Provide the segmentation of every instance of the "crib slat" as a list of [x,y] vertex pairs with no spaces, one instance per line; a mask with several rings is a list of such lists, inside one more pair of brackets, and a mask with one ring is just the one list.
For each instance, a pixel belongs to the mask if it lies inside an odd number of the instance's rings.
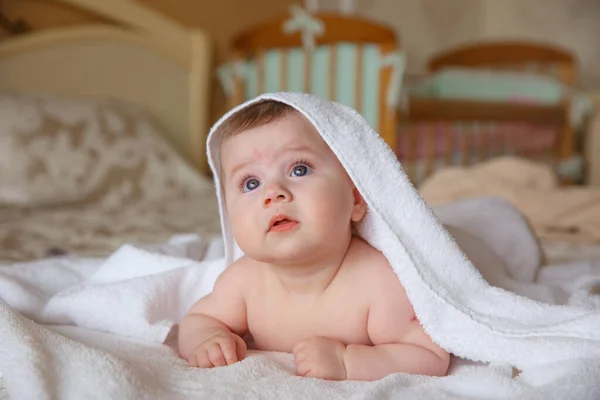
[[288,58],[289,52],[287,51],[281,51],[280,75],[280,82],[279,87],[281,91],[287,91],[289,90],[288,83],[289,82],[288,75]]
[[477,135],[478,122],[473,120],[469,126],[468,132],[468,136],[470,145],[467,151],[468,153],[468,165],[476,164],[479,158],[478,149],[479,139]]
[[488,133],[489,133],[485,128],[484,124],[478,124],[478,128],[477,135],[478,139],[479,157],[478,161],[484,161],[488,159],[489,138]]
[[435,153],[436,140],[435,135],[435,126],[431,125],[428,125],[426,130],[423,133],[423,153],[424,173],[423,179],[431,175],[433,171],[434,164],[436,160]]
[[337,52],[338,54],[337,48],[334,44],[328,47],[329,59],[329,65],[328,90],[328,98],[331,100],[335,100],[336,92],[336,84],[337,80],[336,78],[338,73],[337,68],[338,61]]
[[[245,98],[244,99],[245,93],[245,86],[244,79],[237,74],[233,74],[234,92],[230,99],[229,108],[232,108],[244,102]],[[244,61],[242,55],[236,54],[234,58],[233,57],[234,62]]]
[[525,157],[529,157],[529,155],[533,154],[532,149],[532,144],[535,140],[535,136],[536,132],[535,131],[536,127],[532,127],[532,130],[529,132],[521,126],[518,133],[518,151],[522,154],[519,154]]
[[355,79],[355,103],[354,101],[355,109],[360,113],[362,113],[362,109],[363,101],[362,102],[363,94],[363,44],[356,44],[355,59],[356,76]]
[[444,123],[440,123],[443,151],[443,166],[449,166],[453,164],[453,156],[456,140],[456,136],[455,131],[452,126]]
[[420,130],[422,125],[418,124],[419,125],[412,125],[407,131],[405,154],[406,162],[406,172],[411,179],[415,181],[417,177],[416,174],[416,164],[418,157],[417,147],[418,145],[417,138],[418,130]]
[[490,157],[490,158],[494,158],[498,154],[499,154],[502,142],[501,141],[502,139],[499,134],[497,128],[497,124],[493,122],[489,122],[489,129],[492,146],[491,144]]
[[464,123],[461,123],[460,128],[460,145],[461,165],[465,166],[468,165],[470,160],[469,147],[470,140],[469,139],[469,127],[464,125]]
[[258,94],[264,93],[265,89],[265,51],[259,51],[256,57],[257,79],[257,90]]
[[473,121],[469,124],[468,131],[468,135],[469,145],[467,148],[467,155],[468,165],[472,165],[476,163],[478,158],[478,150],[477,152],[478,139],[476,134],[477,126],[478,125],[477,121]]
[[505,154],[514,154],[515,149],[516,147],[514,141],[515,143],[515,134],[514,136],[515,128],[512,124],[507,127],[507,131],[505,134],[505,138],[506,142],[505,147]]
[[303,53],[304,53],[303,80],[303,91],[307,93],[311,92],[312,67],[312,50],[304,48]]

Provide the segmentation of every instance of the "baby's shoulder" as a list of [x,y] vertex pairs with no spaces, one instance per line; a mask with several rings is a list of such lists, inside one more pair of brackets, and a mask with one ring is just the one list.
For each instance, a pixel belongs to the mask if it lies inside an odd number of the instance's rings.
[[379,251],[362,239],[355,237],[352,240],[348,255],[349,257],[348,261],[349,267],[354,278],[374,288],[389,287],[401,287],[401,283],[386,257]]
[[240,288],[247,287],[249,283],[253,281],[257,273],[258,267],[257,262],[246,256],[243,256],[235,261],[222,272],[217,280],[216,285],[230,288],[233,287]]

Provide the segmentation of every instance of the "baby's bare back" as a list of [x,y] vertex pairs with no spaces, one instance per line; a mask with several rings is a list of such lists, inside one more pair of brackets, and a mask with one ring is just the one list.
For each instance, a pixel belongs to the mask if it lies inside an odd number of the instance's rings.
[[[297,295],[288,293],[277,280],[275,273],[263,265],[256,264],[251,267],[252,272],[251,276],[252,284],[247,292],[246,302],[248,331],[251,336],[250,346],[259,350],[290,352],[300,340],[316,336],[321,336],[338,340],[346,345],[353,344],[372,345],[368,330],[369,309],[374,290],[372,284],[378,280],[376,274],[391,273],[391,266],[381,265],[382,255],[360,239],[353,239],[348,253],[334,278],[325,291],[319,294]],[[408,303],[404,290],[398,290],[396,296],[404,296]]]

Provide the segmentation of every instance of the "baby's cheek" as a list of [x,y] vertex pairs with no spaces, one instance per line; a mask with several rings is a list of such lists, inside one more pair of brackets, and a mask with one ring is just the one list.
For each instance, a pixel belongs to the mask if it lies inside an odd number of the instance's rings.
[[327,235],[337,235],[343,233],[349,226],[351,219],[352,204],[342,199],[335,201],[330,198],[329,199],[325,199],[315,206],[313,213],[315,220],[315,224],[320,227],[320,230]]
[[230,215],[230,222],[232,230],[234,237],[240,246],[247,246],[251,244],[251,239],[256,236],[256,225],[249,221],[249,217],[248,213],[235,213],[232,215]]

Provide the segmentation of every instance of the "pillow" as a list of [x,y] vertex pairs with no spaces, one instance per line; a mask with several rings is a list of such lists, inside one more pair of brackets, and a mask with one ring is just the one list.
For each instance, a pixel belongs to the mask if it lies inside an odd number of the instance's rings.
[[569,113],[570,124],[574,127],[581,127],[587,117],[594,109],[593,103],[588,95],[566,86],[558,80],[550,76],[528,72],[491,70],[472,68],[445,68],[434,74],[423,82],[408,88],[410,94],[417,97],[444,99],[485,101],[548,105],[556,105],[561,103],[565,97],[570,97],[571,101]]
[[550,77],[526,72],[508,71],[497,71],[469,68],[448,68],[435,73],[424,83],[412,88],[412,92],[417,95],[437,98],[513,102],[524,102],[544,104],[556,104],[561,101],[564,96],[564,88],[562,83]]
[[110,99],[101,100],[61,97],[53,95],[0,93],[0,207],[28,207],[53,206],[77,203],[102,202],[117,208],[124,202],[133,202],[164,196],[167,192],[176,195],[183,195],[204,182],[162,138],[147,116],[135,107]]

